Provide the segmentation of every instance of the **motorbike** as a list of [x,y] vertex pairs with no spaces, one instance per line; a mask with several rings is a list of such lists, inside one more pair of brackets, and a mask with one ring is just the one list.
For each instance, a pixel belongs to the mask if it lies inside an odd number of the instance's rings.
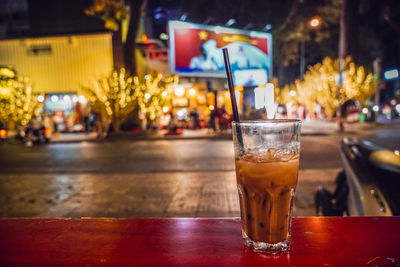
[[370,141],[353,138],[344,138],[341,143],[341,155],[343,166],[343,171],[336,177],[336,187],[333,193],[320,186],[316,191],[315,196],[315,206],[317,215],[324,216],[400,216],[400,154],[399,150],[392,150],[378,145]]
[[18,129],[16,138],[21,140],[26,146],[31,146],[34,144],[46,144],[50,142],[51,137],[52,133],[51,129],[47,129],[43,126],[38,129],[34,129],[31,127],[27,126],[27,127]]

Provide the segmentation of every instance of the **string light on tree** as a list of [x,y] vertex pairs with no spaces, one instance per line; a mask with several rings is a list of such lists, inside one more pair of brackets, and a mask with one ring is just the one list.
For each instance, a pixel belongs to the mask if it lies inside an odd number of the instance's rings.
[[149,121],[153,121],[163,114],[163,107],[166,107],[169,102],[168,92],[168,88],[178,83],[178,76],[164,77],[160,74],[153,75],[149,74],[142,77],[134,76],[129,76],[124,69],[118,71],[114,70],[109,76],[100,78],[98,81],[94,82],[92,87],[84,88],[85,93],[92,104],[92,108],[113,125],[113,129],[118,132],[122,123],[136,110],[138,114],[144,115]]
[[10,80],[6,82],[1,81],[1,87],[9,93],[0,95],[0,120],[6,123],[9,129],[13,129],[19,126],[23,126],[27,124],[31,119],[33,115],[37,115],[39,110],[42,105],[39,100],[45,98],[41,95],[34,94],[28,78],[21,78],[17,80]]
[[339,64],[338,60],[334,60],[328,57],[321,62],[310,67],[308,71],[305,73],[303,81],[297,80],[292,84],[286,86],[282,89],[278,91],[278,101],[285,104],[290,103],[297,105],[304,105],[311,112],[316,102],[323,107],[328,118],[332,119],[338,106],[351,99],[363,103],[374,93],[376,81],[372,74],[367,72],[363,66],[358,66],[347,57],[344,62],[344,76],[346,77],[340,90],[340,99],[337,98],[339,88],[334,78],[338,75]]

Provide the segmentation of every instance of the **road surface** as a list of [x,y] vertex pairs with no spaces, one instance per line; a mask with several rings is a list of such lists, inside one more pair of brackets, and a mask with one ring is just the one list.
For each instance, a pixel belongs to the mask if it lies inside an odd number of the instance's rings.
[[[239,216],[239,210],[235,180],[232,140],[224,140],[203,139],[201,140],[166,140],[122,141],[98,143],[92,142],[53,144],[42,146],[25,147],[17,144],[0,146],[0,216],[5,217],[86,217],[139,217],[182,216],[186,217],[219,216]],[[316,187],[321,184],[332,189],[334,179],[341,167],[338,149],[339,136],[303,136],[301,142],[301,158],[299,180],[295,201],[295,216],[314,216],[313,201],[313,193]]]

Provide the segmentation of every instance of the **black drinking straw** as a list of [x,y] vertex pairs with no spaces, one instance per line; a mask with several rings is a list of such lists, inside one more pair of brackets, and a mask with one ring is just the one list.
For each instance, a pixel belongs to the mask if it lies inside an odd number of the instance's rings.
[[223,53],[228,83],[229,90],[231,98],[231,102],[233,113],[233,118],[236,123],[236,130],[238,142],[240,147],[240,151],[243,152],[244,150],[242,134],[240,125],[239,124],[240,121],[239,116],[235,94],[234,90],[233,79],[232,73],[230,65],[228,49],[227,48],[223,48]]

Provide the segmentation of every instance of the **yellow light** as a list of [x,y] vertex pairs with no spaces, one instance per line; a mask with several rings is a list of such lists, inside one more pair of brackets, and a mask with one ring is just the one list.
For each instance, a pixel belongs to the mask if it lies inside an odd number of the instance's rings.
[[193,88],[192,87],[189,91],[190,96],[191,95],[195,95],[196,94],[196,90]]
[[37,99],[39,102],[43,102],[44,100],[44,96],[40,95],[40,97],[39,95]]
[[211,111],[214,110],[214,106],[212,105],[210,105],[209,108]]
[[315,17],[311,19],[309,23],[312,28],[315,28],[319,26],[320,24],[320,19],[316,17]]
[[141,39],[143,43],[148,43],[149,41],[148,36],[146,34],[142,34]]
[[1,67],[0,69],[0,73],[2,76],[6,76],[8,78],[15,78],[15,72],[9,68],[5,67]]
[[152,96],[148,93],[146,93],[145,96],[146,99],[148,99]]
[[183,96],[185,93],[185,89],[182,87],[176,87],[174,91],[176,96]]
[[163,94],[162,95],[163,97],[167,96],[167,92],[165,91],[161,93]]
[[169,111],[169,108],[165,106],[163,108],[163,112],[166,113]]
[[296,91],[292,90],[291,89],[290,94],[291,96],[295,96],[296,95]]
[[203,30],[198,33],[200,40],[207,40],[208,38],[208,33],[205,31]]

